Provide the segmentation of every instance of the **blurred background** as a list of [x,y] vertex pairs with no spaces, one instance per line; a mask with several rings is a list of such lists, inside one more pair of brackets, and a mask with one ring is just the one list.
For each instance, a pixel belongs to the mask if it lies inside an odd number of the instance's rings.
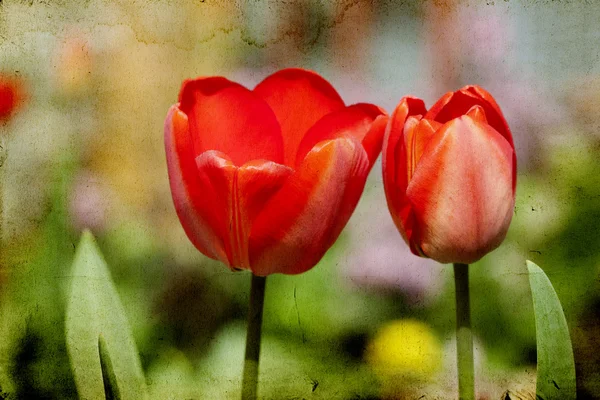
[[[296,66],[315,70],[329,80],[348,103],[374,102],[391,112],[402,96],[410,94],[423,98],[429,106],[445,92],[478,83],[492,93],[505,113],[516,142],[519,172],[515,213],[506,242],[471,268],[477,392],[482,399],[534,398],[536,357],[534,319],[524,260],[531,259],[545,269],[565,309],[576,357],[578,398],[600,398],[600,156],[600,2],[510,1],[475,2],[355,0],[226,1],[204,0],[177,2],[164,0],[0,1],[0,75],[13,83],[15,110],[0,117],[0,191],[3,203],[0,278],[0,390],[10,399],[76,399],[76,393],[65,347],[64,310],[74,251],[83,228],[91,229],[102,249],[131,324],[153,399],[226,399],[239,397],[250,274],[233,272],[195,251],[178,222],[170,195],[163,144],[163,121],[184,79],[204,75],[222,75],[251,87],[279,68]],[[373,169],[360,204],[338,241],[316,268],[300,276],[271,275],[267,284],[260,382],[260,396],[277,399],[447,399],[456,397],[454,289],[451,266],[412,256],[387,213],[379,162]]]

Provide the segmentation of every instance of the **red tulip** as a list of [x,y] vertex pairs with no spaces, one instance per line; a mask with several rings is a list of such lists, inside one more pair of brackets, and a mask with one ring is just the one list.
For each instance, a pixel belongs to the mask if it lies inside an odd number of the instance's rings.
[[491,95],[478,86],[467,86],[458,91],[446,93],[428,112],[422,100],[412,97],[404,97],[390,118],[383,143],[383,177],[388,206],[397,227],[414,254],[430,258],[443,263],[473,263],[500,245],[506,235],[513,213],[516,183],[516,159],[511,132],[499,107]]
[[171,190],[177,214],[190,240],[205,255],[222,262],[233,269],[249,269],[256,275],[264,276],[274,273],[297,274],[312,268],[335,241],[355,208],[363,189],[367,175],[380,151],[387,118],[383,110],[371,104],[358,104],[347,107],[333,87],[316,73],[300,69],[286,69],[269,76],[252,91],[220,76],[184,81],[179,97],[179,102],[171,107],[165,123],[165,142]]
[[21,82],[17,79],[12,77],[0,75],[0,122],[7,120],[13,115],[23,99],[23,91]]

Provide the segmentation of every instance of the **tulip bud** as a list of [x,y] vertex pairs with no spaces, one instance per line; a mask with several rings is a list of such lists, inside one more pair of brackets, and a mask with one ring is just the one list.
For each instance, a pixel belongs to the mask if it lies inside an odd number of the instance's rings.
[[183,227],[192,242],[204,255],[221,261],[232,269],[249,269],[256,275],[264,276],[274,273],[297,274],[312,268],[335,241],[351,215],[363,190],[368,173],[380,151],[387,117],[384,111],[368,103],[346,106],[333,87],[316,73],[298,69],[286,69],[269,76],[252,91],[222,77],[200,78],[184,82],[178,103],[171,107],[165,123],[165,143],[171,190],[176,210]]
[[515,198],[516,178],[516,158],[511,132],[496,102],[490,94],[478,86],[467,86],[458,91],[446,93],[428,112],[422,100],[411,97],[403,97],[390,119],[384,139],[383,158],[383,177],[388,207],[397,227],[414,254],[431,258],[442,263],[473,263],[500,245],[504,239],[512,217]]

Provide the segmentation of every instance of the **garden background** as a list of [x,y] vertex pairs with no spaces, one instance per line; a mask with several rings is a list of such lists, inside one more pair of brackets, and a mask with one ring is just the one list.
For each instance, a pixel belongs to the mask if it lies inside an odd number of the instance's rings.
[[[251,88],[276,69],[295,67],[311,68],[329,80],[347,103],[372,102],[391,112],[404,94],[422,97],[430,107],[443,93],[477,83],[493,94],[504,112],[514,137],[519,168],[515,214],[505,243],[471,268],[473,326],[475,334],[476,385],[480,398],[499,399],[503,393],[535,393],[535,329],[525,259],[533,260],[545,270],[561,300],[570,329],[577,370],[578,397],[600,398],[600,25],[600,3],[591,1],[315,1],[174,1],[162,0],[14,1],[0,1],[0,73],[20,78],[26,96],[13,119],[0,127],[6,159],[1,169],[3,212],[0,275],[0,388],[16,398],[65,399],[77,398],[65,345],[64,313],[75,246],[84,227],[92,230],[106,259],[131,325],[152,398],[197,399],[235,398],[239,396],[250,274],[236,273],[201,255],[190,243],[178,221],[170,196],[163,141],[163,123],[184,78],[222,74]],[[362,199],[339,240],[315,268],[299,276],[271,275],[267,284],[260,382],[260,397],[298,399],[379,399],[397,393],[408,398],[452,398],[456,385],[452,267],[413,256],[395,228],[385,203],[380,161],[373,168]],[[412,342],[411,351],[392,350]],[[377,353],[377,345],[391,350]]]

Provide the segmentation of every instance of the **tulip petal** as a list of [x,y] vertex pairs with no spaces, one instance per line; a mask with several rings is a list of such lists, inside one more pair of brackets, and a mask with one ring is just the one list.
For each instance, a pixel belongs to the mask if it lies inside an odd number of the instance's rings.
[[194,211],[197,216],[207,222],[224,253],[219,260],[231,268],[234,268],[231,235],[232,225],[232,211],[234,206],[233,197],[233,186],[237,168],[225,154],[214,150],[203,152],[195,160],[198,178],[196,187],[198,191],[193,199],[195,207]]
[[227,263],[228,259],[222,237],[214,228],[214,222],[210,219],[218,217],[202,212],[206,199],[204,195],[205,188],[201,186],[201,180],[196,165],[191,136],[189,131],[188,118],[179,108],[177,104],[170,108],[165,124],[165,144],[170,186],[176,212],[188,237],[198,250],[207,256]]
[[465,115],[467,115],[472,118],[475,122],[482,124],[488,124],[487,118],[485,114],[485,110],[481,106],[477,105],[474,106],[473,105]]
[[301,141],[308,129],[324,116],[332,112],[344,108],[344,102],[334,88],[324,79],[316,73],[301,69],[292,68],[279,71],[271,75],[256,86],[254,93],[264,99],[274,112],[280,125],[283,138],[284,154],[284,165],[293,166],[296,160],[296,152]]
[[[470,85],[462,89],[475,95],[484,101],[484,108],[487,116],[489,108],[494,111],[492,115],[500,117],[497,120],[493,119],[488,123],[498,131],[511,145],[514,148],[511,132],[499,106],[491,94],[479,86],[477,85]],[[485,107],[486,103],[489,107]]]
[[[514,150],[514,143],[510,129],[503,115],[499,106],[491,94],[482,88],[476,85],[472,85],[470,86],[466,86],[464,89],[476,95],[486,102],[483,104],[489,104],[489,107],[495,112],[491,115],[498,115],[499,117],[497,120],[493,119],[488,121],[488,123],[504,136]],[[516,179],[517,165],[516,152],[513,151],[513,194],[516,190]],[[486,118],[488,112],[486,110]],[[503,130],[499,130],[500,127]]]
[[[298,147],[296,162],[296,167],[300,166],[305,157],[318,142],[344,137],[353,137],[363,144],[368,154],[371,165],[375,160],[381,150],[381,145],[387,117],[385,111],[374,105],[361,103],[344,108],[326,115],[308,130]],[[376,129],[372,129],[373,122],[380,117],[382,117],[377,124]]]
[[465,115],[447,123],[434,135],[419,163],[406,192],[419,228],[412,239],[425,255],[442,263],[450,262],[473,263],[498,246],[504,238],[512,217],[514,201],[512,186],[513,167],[512,160],[514,152],[511,145],[502,135],[489,125],[480,123]]
[[371,167],[373,166],[382,149],[385,130],[388,124],[389,118],[387,114],[378,116],[372,124],[369,130],[362,140],[362,144],[366,151],[368,156]]
[[407,182],[410,182],[420,159],[427,145],[434,134],[442,125],[440,122],[420,118],[419,116],[410,116],[405,124],[404,133],[405,148],[407,149],[407,164],[405,165],[400,164],[396,167],[403,170],[397,170],[397,174],[401,174],[405,168],[407,175]]
[[425,116],[426,119],[435,120],[443,124],[453,119],[461,116],[465,114],[475,105],[483,106],[489,124],[501,134],[510,144],[514,148],[511,132],[505,119],[498,105],[490,94],[482,88],[476,85],[466,86],[455,92],[451,92],[447,93],[431,107]]
[[250,269],[248,254],[248,239],[250,235],[252,223],[275,193],[281,188],[293,172],[290,167],[264,160],[256,160],[246,164],[238,169],[234,185],[234,208],[231,231],[233,247],[233,265],[239,268]]
[[382,162],[383,180],[388,208],[397,227],[406,242],[410,244],[410,239],[412,228],[410,221],[410,205],[407,200],[405,194],[408,182],[405,170],[407,163],[407,149],[404,137],[405,125],[409,117],[417,115],[424,115],[426,111],[424,101],[413,97],[404,97],[393,112],[386,128],[382,153]]
[[198,183],[202,189],[201,198],[195,199],[197,207],[196,212],[207,222],[222,245],[227,258],[220,260],[233,269],[250,269],[248,258],[248,239],[252,222],[273,194],[276,193],[293,171],[291,168],[265,160],[255,160],[237,168],[224,154],[216,151],[208,151],[195,158],[198,172]]
[[195,156],[210,150],[216,150],[227,154],[235,165],[241,166],[248,161],[256,159],[265,159],[280,163],[283,161],[283,141],[280,128],[275,115],[267,103],[251,91],[238,84],[221,77],[208,77],[184,82],[180,95],[180,109],[188,116],[190,131],[194,142]]
[[[510,129],[502,113],[500,108],[492,96],[482,88],[476,85],[469,85],[455,92],[450,92],[443,96],[428,112],[424,117],[428,119],[434,119],[441,123],[445,123],[466,113],[475,105],[479,105],[483,107],[488,123],[497,131],[509,142],[510,146],[514,149],[514,143]],[[516,191],[516,173],[517,167],[516,153],[513,152],[513,191]]]
[[369,168],[368,155],[360,143],[353,137],[345,137],[332,140],[320,142],[308,153],[301,166],[269,201],[255,220],[251,230],[249,249],[250,263],[254,274],[265,275],[277,272],[288,274],[298,274],[311,268],[316,264],[335,241],[355,208],[364,187]]

